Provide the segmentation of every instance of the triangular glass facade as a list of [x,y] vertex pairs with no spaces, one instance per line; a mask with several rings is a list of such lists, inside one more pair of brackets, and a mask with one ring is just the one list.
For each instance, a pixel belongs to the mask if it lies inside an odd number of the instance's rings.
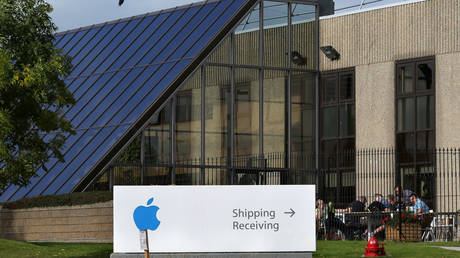
[[256,0],[219,0],[199,3],[98,25],[61,33],[56,36],[56,46],[63,49],[64,53],[72,57],[74,68],[70,76],[65,80],[77,103],[66,111],[65,115],[76,129],[76,134],[68,136],[65,147],[63,151],[65,162],[60,164],[55,158],[47,163],[48,173],[41,169],[28,187],[21,188],[11,185],[0,197],[0,201],[10,201],[32,196],[67,193],[72,191],[97,165],[101,165],[103,158],[109,156],[110,151],[120,147],[121,140],[129,140],[134,131],[143,124],[154,111],[152,106],[159,103],[161,98],[167,98],[168,90],[173,91],[171,87],[180,83],[180,79],[188,77],[187,71],[196,69],[200,61],[219,39],[219,35],[227,34],[237,21],[255,4]]

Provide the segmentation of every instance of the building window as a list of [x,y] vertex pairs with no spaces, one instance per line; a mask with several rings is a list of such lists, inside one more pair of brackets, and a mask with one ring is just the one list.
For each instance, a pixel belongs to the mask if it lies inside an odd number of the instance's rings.
[[425,58],[415,60],[401,61],[396,64],[396,145],[398,155],[398,159],[400,182],[404,188],[417,192],[426,201],[432,203],[432,199],[434,188],[434,172],[432,151],[435,147],[435,81],[434,58]]
[[324,182],[325,191],[331,195],[323,197],[328,200],[334,200],[340,203],[344,203],[352,201],[344,198],[343,192],[348,192],[347,197],[354,196],[355,192],[354,154],[355,146],[355,78],[353,69],[345,69],[347,70],[332,71],[321,74],[320,91],[320,167],[327,170]]

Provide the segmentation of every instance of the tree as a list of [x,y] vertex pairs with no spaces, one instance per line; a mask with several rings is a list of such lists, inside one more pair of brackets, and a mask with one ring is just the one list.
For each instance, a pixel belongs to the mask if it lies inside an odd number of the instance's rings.
[[61,50],[55,48],[53,44],[56,27],[48,14],[52,11],[52,7],[43,0],[0,0],[0,135],[2,139],[0,146],[0,194],[11,184],[26,186],[41,166],[46,171],[45,163],[54,157],[63,162],[63,156],[61,152],[66,136],[74,133],[70,122],[66,120],[63,115],[65,109],[76,102],[62,79],[67,77],[72,69],[70,59],[62,54]]

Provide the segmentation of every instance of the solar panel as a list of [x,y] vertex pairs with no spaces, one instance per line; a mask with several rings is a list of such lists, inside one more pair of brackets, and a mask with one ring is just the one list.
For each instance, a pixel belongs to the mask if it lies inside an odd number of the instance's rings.
[[0,196],[0,201],[10,201],[32,196],[70,192],[106,154],[135,123],[141,116],[193,61],[213,39],[218,32],[224,29],[229,30],[227,25],[237,13],[255,2],[248,0],[220,0],[200,3],[113,22],[61,33],[56,38],[55,45],[72,57],[73,71],[65,81],[76,100],[76,104],[65,111],[65,116],[76,129],[76,134],[67,137],[63,152],[65,163],[60,163],[55,158],[46,163],[48,173],[41,169],[37,171],[38,176],[32,179],[30,185],[22,188],[11,186]]

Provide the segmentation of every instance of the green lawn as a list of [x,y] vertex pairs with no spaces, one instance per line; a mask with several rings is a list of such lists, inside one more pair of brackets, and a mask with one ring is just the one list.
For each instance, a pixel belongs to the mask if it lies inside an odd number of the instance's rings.
[[[112,244],[68,243],[30,243],[0,239],[0,257],[76,257],[108,257],[112,252]],[[445,250],[436,246],[455,246],[460,247],[460,242],[438,243],[409,243],[389,242],[385,244],[385,251],[393,257],[460,257],[460,252]],[[362,257],[367,242],[362,241],[317,241],[317,251],[313,257]]]
[[[391,257],[460,257],[460,252],[442,249],[436,246],[453,246],[460,247],[460,242],[453,242],[443,243],[439,242],[433,243],[425,243],[421,242],[417,243],[410,242],[406,243],[402,242],[387,242],[385,245],[385,250],[387,254],[391,255]],[[367,242],[363,241],[317,241],[317,251],[314,255],[314,257],[360,257],[363,255]]]
[[104,244],[82,243],[32,243],[0,239],[0,258],[21,257],[92,257],[109,257],[112,252],[112,243]]

